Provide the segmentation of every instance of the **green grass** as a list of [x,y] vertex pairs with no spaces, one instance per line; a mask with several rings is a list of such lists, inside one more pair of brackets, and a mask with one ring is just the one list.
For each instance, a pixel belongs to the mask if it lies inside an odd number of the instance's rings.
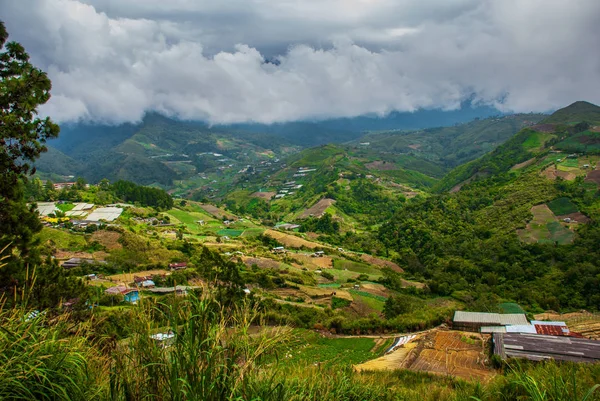
[[244,231],[245,230],[227,229],[222,229],[218,231],[217,230],[217,234],[223,236],[236,237],[241,236]]
[[67,212],[72,210],[75,206],[73,203],[63,203],[61,204],[56,204],[57,209],[61,210],[63,212]]
[[526,140],[524,141],[522,146],[527,150],[531,151],[538,150],[542,148],[546,142],[555,137],[555,135],[547,133],[539,132],[532,132]]
[[347,270],[352,272],[359,273],[374,275],[379,273],[379,270],[365,264],[347,260],[341,259],[334,259],[333,263],[334,269],[341,270]]
[[368,293],[353,290],[349,290],[355,300],[366,304],[369,308],[382,313],[385,302],[379,299],[375,295]]
[[88,244],[84,235],[80,234],[75,234],[62,230],[52,228],[44,227],[38,236],[42,244],[49,243],[59,249],[75,251],[86,249]]
[[593,152],[595,153],[600,152],[600,133],[588,131],[585,131],[569,137],[555,145],[555,148],[568,152]]
[[335,366],[338,370],[351,365],[364,362],[378,356],[371,352],[375,344],[375,340],[368,338],[326,338],[315,332],[303,329],[294,329],[292,333],[294,340],[283,352],[285,356],[282,363],[303,366],[309,366],[318,363],[327,367]]
[[547,224],[547,227],[550,233],[550,240],[559,244],[560,245],[568,244],[573,242],[575,236],[574,232],[564,227],[558,222],[552,222]]
[[570,199],[566,197],[562,197],[554,200],[548,203],[547,205],[552,211],[556,216],[559,216],[578,212],[578,209],[576,205],[572,203]]

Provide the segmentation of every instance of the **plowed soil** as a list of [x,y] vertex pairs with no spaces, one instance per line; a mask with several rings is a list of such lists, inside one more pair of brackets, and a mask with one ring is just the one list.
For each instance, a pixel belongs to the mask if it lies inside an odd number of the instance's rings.
[[594,183],[600,186],[600,170],[598,169],[591,171],[587,174],[585,181]]
[[406,364],[408,369],[446,375],[451,375],[470,380],[474,379],[484,381],[488,380],[494,375],[493,371],[486,366],[487,360],[486,348],[480,336],[473,333],[466,333],[455,331],[436,331],[424,337],[420,342],[414,354]]
[[312,216],[317,217],[321,217],[324,213],[326,209],[330,206],[335,203],[335,200],[327,198],[323,198],[310,208],[304,211],[299,217],[300,219],[304,219]]
[[403,273],[404,271],[401,267],[397,265],[397,264],[387,260],[382,259],[366,254],[362,254],[361,259],[368,263],[382,267],[388,267],[395,271],[399,273]]
[[250,195],[253,197],[258,198],[268,201],[270,201],[272,197],[276,195],[276,192],[256,192]]
[[121,238],[121,234],[117,232],[105,230],[101,230],[93,233],[91,237],[91,241],[96,241],[107,248],[109,250],[122,249],[122,245],[117,241]]
[[274,238],[285,246],[293,248],[299,248],[303,246],[312,249],[325,246],[314,242],[311,242],[295,236],[277,231],[269,229],[265,231],[265,234],[270,236]]

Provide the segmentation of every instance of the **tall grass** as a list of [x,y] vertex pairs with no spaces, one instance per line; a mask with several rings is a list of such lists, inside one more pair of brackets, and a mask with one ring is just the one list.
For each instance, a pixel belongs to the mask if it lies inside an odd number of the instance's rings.
[[[130,310],[129,338],[111,344],[95,334],[96,317],[85,323],[75,323],[69,314],[43,313],[33,317],[24,306],[0,309],[0,400],[34,400],[189,401],[193,400],[296,401],[312,400],[327,401],[441,401],[474,400],[497,401],[518,400],[587,401],[599,399],[600,365],[543,363],[537,364],[514,364],[490,383],[472,383],[425,373],[406,371],[356,373],[347,368],[317,366],[304,368],[278,360],[278,351],[288,349],[293,344],[291,331],[284,328],[258,327],[260,313],[245,301],[233,309],[223,309],[209,293],[200,296],[170,297],[162,300],[146,299]],[[171,332],[176,335],[171,343],[166,345],[150,338],[156,332]]]
[[78,332],[68,333],[69,320],[62,316],[49,323],[43,313],[34,318],[25,308],[0,309],[0,400],[90,400],[101,396],[104,388],[102,370],[106,360],[88,344],[87,340]]

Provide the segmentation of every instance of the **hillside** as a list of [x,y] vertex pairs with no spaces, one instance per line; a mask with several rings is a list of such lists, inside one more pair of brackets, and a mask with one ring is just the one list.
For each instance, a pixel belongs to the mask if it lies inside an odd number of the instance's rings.
[[567,124],[585,121],[591,123],[600,123],[600,107],[591,103],[583,101],[578,101],[570,105],[555,112],[551,115],[543,120],[542,123],[547,124]]
[[[519,164],[539,160],[554,152],[572,152],[595,153],[600,152],[600,135],[596,132],[597,128],[585,120],[571,120],[575,118],[595,118],[600,108],[585,102],[579,102],[559,110],[547,119],[543,120],[541,124],[537,124],[521,130],[506,142],[491,152],[474,161],[459,166],[438,182],[435,189],[439,191],[458,190],[463,185],[474,180],[485,178],[495,174],[506,173]],[[547,121],[558,121],[551,124]],[[555,156],[560,159],[560,153]]]
[[[403,167],[409,168],[426,173],[428,171],[439,174],[466,162],[473,160],[492,150],[510,138],[522,128],[533,125],[540,121],[545,116],[540,114],[520,114],[514,115],[479,119],[466,123],[452,126],[433,128],[410,132],[395,131],[389,132],[372,132],[351,143],[359,149],[363,149],[364,153],[370,152],[377,152],[387,156],[388,161],[394,161]],[[438,168],[434,171],[432,165]],[[415,160],[419,160],[420,167]]]

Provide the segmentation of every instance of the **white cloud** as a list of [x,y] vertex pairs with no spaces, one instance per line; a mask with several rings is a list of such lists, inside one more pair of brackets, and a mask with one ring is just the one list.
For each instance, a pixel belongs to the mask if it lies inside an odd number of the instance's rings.
[[[600,4],[595,0],[472,0],[423,2],[415,0],[253,0],[215,1],[101,0],[95,1],[55,0],[0,1],[4,19],[12,39],[22,42],[36,63],[48,72],[53,82],[53,98],[42,110],[58,121],[88,120],[110,122],[136,121],[147,111],[155,110],[188,119],[204,119],[217,123],[249,121],[270,122],[416,110],[420,108],[454,108],[469,96],[507,111],[545,111],[582,99],[600,103],[600,54],[594,50],[600,29]],[[264,62],[265,57],[278,56],[279,65]]]

